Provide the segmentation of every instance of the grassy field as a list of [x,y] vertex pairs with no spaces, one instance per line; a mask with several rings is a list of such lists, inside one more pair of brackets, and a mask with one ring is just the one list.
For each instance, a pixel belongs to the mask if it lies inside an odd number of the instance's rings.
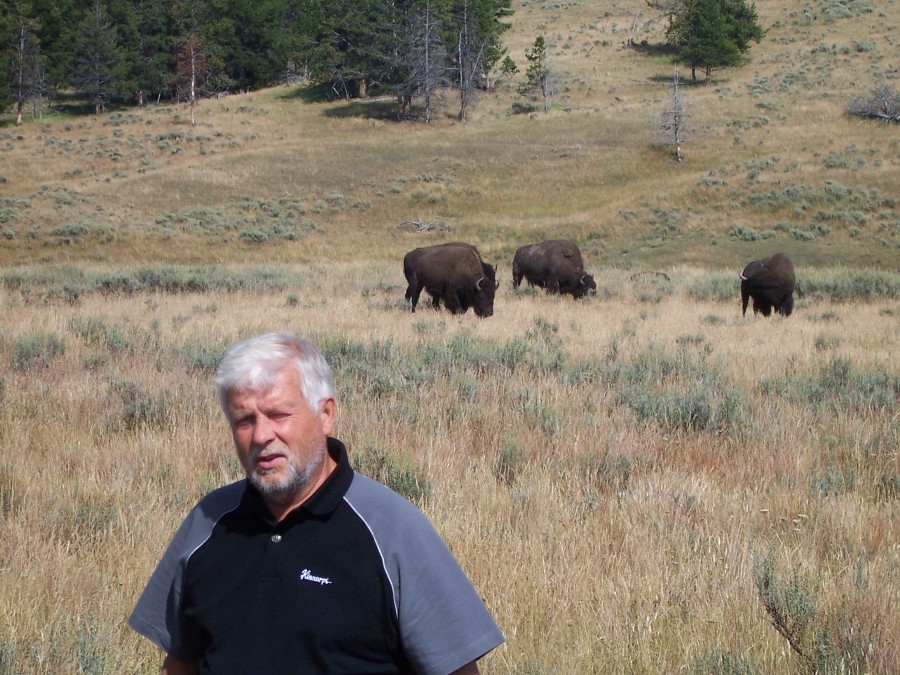
[[[201,494],[240,475],[210,381],[218,359],[231,341],[266,330],[292,330],[316,339],[337,371],[340,436],[357,466],[419,503],[451,545],[505,632],[508,642],[482,662],[485,673],[897,673],[900,667],[900,490],[900,131],[843,115],[852,97],[897,80],[898,3],[793,1],[758,7],[767,35],[741,70],[715,73],[711,82],[681,80],[693,128],[679,164],[654,130],[671,94],[672,64],[653,50],[662,32],[641,1],[539,3],[518,1],[507,43],[521,69],[536,34],[547,36],[558,90],[550,113],[513,114],[515,80],[501,81],[460,125],[450,93],[445,114],[430,126],[392,121],[390,99],[308,104],[295,89],[280,88],[201,103],[195,129],[185,109],[161,105],[84,118],[47,117],[0,130],[0,673],[154,673],[161,656],[123,622],[176,525]],[[400,258],[413,247],[458,239],[473,242],[500,271],[494,317],[484,320],[406,306]],[[550,237],[574,238],[598,284],[598,296],[577,302],[509,286],[511,258],[519,245]],[[795,260],[800,292],[793,317],[767,319],[740,315],[737,271],[748,261],[780,250]],[[435,224],[427,233],[397,226],[411,220]]]

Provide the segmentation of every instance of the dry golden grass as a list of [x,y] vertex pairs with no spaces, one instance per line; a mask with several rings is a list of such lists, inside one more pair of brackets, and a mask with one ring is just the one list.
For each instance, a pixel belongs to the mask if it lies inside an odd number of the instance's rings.
[[[445,115],[429,126],[391,122],[389,99],[307,104],[287,87],[202,103],[194,130],[184,110],[163,105],[84,119],[56,119],[0,129],[0,257],[5,285],[0,294],[0,672],[32,673],[155,673],[160,655],[125,627],[124,619],[174,528],[199,496],[239,475],[209,381],[212,357],[235,339],[267,330],[292,330],[322,341],[337,357],[341,414],[338,432],[358,459],[378,447],[431,487],[423,506],[472,576],[509,640],[483,663],[485,673],[705,673],[898,672],[900,651],[890,628],[900,623],[898,316],[896,293],[833,304],[815,288],[884,271],[897,287],[900,141],[894,127],[844,117],[845,105],[896,71],[897,5],[786,2],[757,8],[769,33],[746,67],[683,88],[695,129],[677,165],[654,133],[654,122],[669,98],[672,63],[625,46],[628,39],[658,41],[662,27],[645,28],[645,2],[550,4],[518,0],[506,44],[521,68],[536,34],[547,35],[559,89],[551,114],[513,115],[514,81],[483,97],[465,126],[454,121],[452,96]],[[471,241],[500,271],[495,316],[484,321],[404,306],[400,257],[413,247],[453,239]],[[522,243],[560,235],[577,240],[602,292],[580,303],[509,288],[511,256]],[[793,256],[806,293],[789,319],[740,318],[736,275],[742,264],[780,248]],[[816,595],[817,611],[802,638],[823,648],[820,661],[796,654],[770,623],[754,581],[768,552],[773,550],[779,589]],[[200,275],[256,280],[238,292],[99,294],[85,275],[129,278],[163,264],[196,265]],[[722,418],[707,426],[680,427],[651,406],[689,401],[692,393]],[[726,274],[735,288],[727,300],[696,300],[690,288]],[[448,226],[449,232],[414,233],[395,226],[411,219]],[[666,271],[671,283],[631,275],[642,270]],[[53,357],[51,338],[65,346]]]
[[[803,673],[803,663],[769,624],[753,581],[757,559],[771,547],[784,574],[803,569],[819,592],[817,626],[837,631],[877,617],[856,647],[872,650],[869,662],[845,660],[846,669],[890,673],[900,664],[890,629],[898,620],[898,493],[879,493],[880,481],[900,475],[895,387],[890,408],[863,412],[830,407],[841,390],[825,391],[823,408],[788,391],[764,393],[761,383],[815,381],[835,356],[849,360],[853,373],[881,373],[900,382],[896,304],[802,302],[791,319],[740,318],[737,302],[696,302],[684,290],[705,273],[688,268],[673,271],[673,293],[657,302],[639,300],[637,284],[621,274],[618,294],[577,303],[502,287],[491,320],[404,308],[397,269],[368,264],[331,264],[326,274],[284,291],[125,296],[86,294],[74,305],[29,302],[12,290],[3,291],[0,362],[9,365],[2,379],[0,494],[3,506],[0,588],[0,654],[19,673],[154,673],[160,655],[124,627],[124,619],[178,521],[202,493],[239,475],[227,432],[215,406],[209,371],[193,369],[190,354],[201,345],[215,350],[248,333],[284,329],[309,334],[333,350],[341,344],[360,345],[337,360],[341,412],[338,431],[356,457],[375,446],[410,464],[431,489],[422,506],[456,552],[507,635],[508,643],[483,662],[486,673],[731,672],[701,668],[722,654],[756,672]],[[611,371],[579,381],[580,363],[635,365],[648,353],[671,356],[683,349],[691,355],[707,354],[716,385],[740,392],[739,433],[670,428],[658,420],[641,423],[616,397],[626,388]],[[43,367],[26,367],[15,359],[22,343],[41,334],[59,337],[66,349]],[[132,429],[121,395],[127,382],[161,408],[150,406]],[[509,369],[488,364],[518,339],[530,347]],[[432,350],[444,365],[422,383],[414,380]],[[650,368],[640,384],[651,396],[658,371]]]

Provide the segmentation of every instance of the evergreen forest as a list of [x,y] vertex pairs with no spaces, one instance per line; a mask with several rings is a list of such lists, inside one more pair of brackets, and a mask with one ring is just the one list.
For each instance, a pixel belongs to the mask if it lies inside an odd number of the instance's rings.
[[384,90],[397,95],[402,105],[438,87],[484,88],[503,57],[500,36],[509,24],[503,20],[511,14],[511,0],[395,0],[157,0],[4,0],[0,13],[0,31],[4,57],[0,74],[0,109],[13,105],[18,111],[64,93],[92,112],[102,112],[112,105],[139,105],[149,100],[183,100],[190,96],[212,96],[226,92],[251,90],[289,81],[323,85],[323,95],[348,98]]

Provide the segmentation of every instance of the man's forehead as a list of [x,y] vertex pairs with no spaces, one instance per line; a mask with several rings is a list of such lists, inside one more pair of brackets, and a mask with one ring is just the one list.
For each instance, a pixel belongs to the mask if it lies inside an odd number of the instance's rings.
[[232,405],[255,401],[264,402],[288,399],[303,399],[296,372],[279,372],[269,381],[264,383],[237,385],[226,391],[226,400]]

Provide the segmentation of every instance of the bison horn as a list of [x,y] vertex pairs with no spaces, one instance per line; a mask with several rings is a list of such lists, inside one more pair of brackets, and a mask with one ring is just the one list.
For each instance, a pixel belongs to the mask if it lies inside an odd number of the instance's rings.
[[481,284],[485,277],[480,277],[476,283],[475,287],[477,291],[481,291]]

